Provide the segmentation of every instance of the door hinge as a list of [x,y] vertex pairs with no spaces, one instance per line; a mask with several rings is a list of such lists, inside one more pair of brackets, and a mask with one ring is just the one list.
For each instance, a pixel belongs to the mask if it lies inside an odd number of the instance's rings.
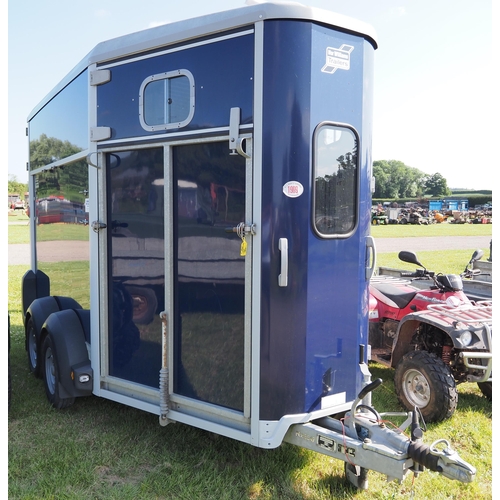
[[96,86],[101,85],[107,83],[112,80],[111,79],[111,72],[108,68],[104,70],[95,70],[90,72],[90,85],[92,86]]
[[95,142],[106,140],[110,138],[111,138],[111,128],[102,126],[100,127],[90,127],[90,141]]

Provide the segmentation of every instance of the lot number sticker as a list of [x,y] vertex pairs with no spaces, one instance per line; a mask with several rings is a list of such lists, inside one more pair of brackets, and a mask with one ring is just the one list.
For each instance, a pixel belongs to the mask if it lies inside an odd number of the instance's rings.
[[296,198],[302,195],[304,189],[301,183],[297,181],[290,181],[283,185],[283,193],[288,197],[292,198]]

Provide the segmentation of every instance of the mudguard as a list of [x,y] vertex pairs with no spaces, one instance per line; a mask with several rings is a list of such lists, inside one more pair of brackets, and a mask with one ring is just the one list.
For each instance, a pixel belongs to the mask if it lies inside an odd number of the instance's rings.
[[[52,313],[67,309],[82,309],[81,305],[71,297],[55,296],[46,296],[34,300],[27,309],[24,318],[24,324],[27,325],[29,319],[31,318],[34,324],[38,350],[40,350],[41,342],[41,332],[43,324]],[[25,347],[28,351],[27,337],[25,340]]]
[[477,340],[471,353],[470,357],[479,357],[477,350],[486,352],[491,360],[492,344],[491,340],[492,334],[491,330],[492,324],[492,301],[485,301],[475,304],[466,304],[456,307],[444,305],[431,305],[427,309],[406,315],[400,322],[394,342],[391,362],[391,366],[395,368],[404,354],[411,350],[411,340],[415,331],[421,323],[429,324],[446,333],[450,338],[455,348],[460,351],[467,353],[468,349],[460,342],[460,335],[465,331],[472,332]]
[[50,282],[49,278],[46,274],[39,270],[35,271],[29,270],[24,275],[22,279],[22,298],[23,318],[26,319],[26,313],[29,307],[37,298],[50,296]]
[[90,325],[90,311],[81,309],[67,309],[50,314],[43,326],[42,333],[51,337],[55,354],[55,361],[58,365],[59,381],[59,393],[63,398],[88,396],[92,394],[93,382],[93,372],[90,363],[86,341],[91,336],[89,331]]

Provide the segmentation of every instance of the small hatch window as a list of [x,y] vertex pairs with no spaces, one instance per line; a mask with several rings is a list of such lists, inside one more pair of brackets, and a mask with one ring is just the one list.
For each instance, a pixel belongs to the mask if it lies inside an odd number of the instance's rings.
[[356,224],[357,214],[358,168],[358,141],[356,133],[348,127],[332,124],[322,124],[315,130],[314,149],[314,171],[313,226],[317,234],[323,237],[339,237],[346,236],[354,230]]
[[139,99],[139,111],[141,126],[147,131],[158,131],[184,127],[190,122],[194,114],[194,77],[188,70],[177,70],[170,72],[153,75],[145,79],[141,85]]

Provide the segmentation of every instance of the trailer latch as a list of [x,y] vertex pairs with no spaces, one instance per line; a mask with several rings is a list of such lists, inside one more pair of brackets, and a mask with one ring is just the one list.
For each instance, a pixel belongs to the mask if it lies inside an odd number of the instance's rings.
[[247,224],[243,222],[240,222],[237,226],[231,227],[226,228],[225,231],[227,233],[235,233],[241,238],[245,237],[244,236],[249,234],[253,236],[256,235],[256,224],[253,223]]
[[244,150],[243,145],[245,138],[240,137],[239,133],[240,125],[240,117],[241,111],[239,107],[230,108],[229,138],[229,143],[230,155],[240,155],[246,158],[250,158],[250,155]]
[[91,224],[93,231],[97,233],[98,232],[102,229],[106,228],[107,226],[106,224],[99,221],[93,221]]

